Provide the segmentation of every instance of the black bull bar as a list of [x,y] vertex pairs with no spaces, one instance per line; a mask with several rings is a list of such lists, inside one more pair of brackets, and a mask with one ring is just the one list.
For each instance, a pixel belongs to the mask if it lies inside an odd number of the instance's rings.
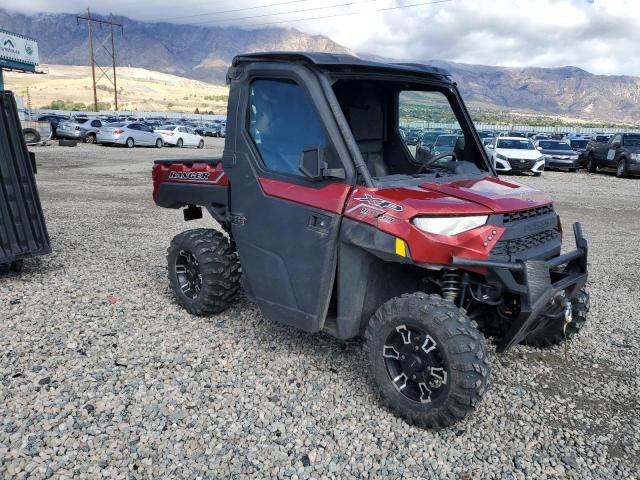
[[458,267],[478,267],[488,269],[498,280],[504,290],[520,295],[520,313],[514,319],[509,330],[497,348],[497,352],[504,352],[513,345],[521,342],[532,329],[536,327],[541,320],[541,316],[562,297],[572,299],[585,284],[588,276],[587,269],[588,244],[583,235],[581,223],[574,223],[573,227],[577,249],[548,260],[532,260],[513,262],[503,262],[487,260],[479,260],[456,257],[452,259],[452,265]]

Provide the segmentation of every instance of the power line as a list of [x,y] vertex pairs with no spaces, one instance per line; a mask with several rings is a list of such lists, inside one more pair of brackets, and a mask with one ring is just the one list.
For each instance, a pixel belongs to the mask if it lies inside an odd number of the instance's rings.
[[[394,10],[446,3],[451,2],[455,0],[434,0],[432,1],[413,4],[381,8],[355,12],[349,12],[318,16],[303,18],[274,21],[268,22],[242,24],[238,26],[242,27],[248,26],[255,27],[312,20],[358,15]],[[243,17],[220,20],[223,21],[235,21],[266,16],[283,15],[293,13],[297,13],[305,11],[339,7],[351,5],[359,3],[367,3],[374,0],[365,0],[362,2],[353,2],[323,7],[307,9],[289,12],[284,12],[247,17]],[[183,25],[217,24],[221,21],[211,21],[209,22],[186,23]]]
[[[108,21],[102,20],[91,16],[90,9],[88,7],[86,16],[80,15],[75,16],[79,25],[81,19],[87,22],[88,28],[89,54],[92,76],[94,104],[94,108],[96,112],[98,111],[97,84],[102,78],[106,78],[112,83],[114,90],[115,110],[118,110],[118,99],[116,69],[116,50],[114,36],[114,26],[120,28],[121,35],[123,32],[123,28],[122,24],[114,22],[111,14]],[[105,68],[96,62],[94,44],[94,35],[92,27],[94,23],[101,26],[106,24],[109,28],[109,35],[103,39],[97,48],[97,50],[103,49],[110,58],[112,70],[112,77],[110,77]],[[96,66],[103,74],[96,80]],[[106,46],[110,39],[111,49]]]
[[238,12],[272,7],[306,2],[311,0],[292,0],[284,2],[260,5],[250,7],[246,7],[235,9],[212,12],[172,17],[161,18],[149,21],[154,22],[162,22],[172,20],[188,18],[192,18],[206,16],[216,15],[230,13],[234,13]]
[[204,22],[189,23],[186,25],[200,25],[217,24],[223,22],[231,22],[250,19],[267,17],[312,11],[349,6],[357,4],[376,2],[380,0],[362,0],[357,2],[349,2],[319,7],[315,7],[285,12],[270,13],[243,17],[237,17],[226,19],[217,20],[212,20]]
[[238,25],[242,27],[253,27],[266,26],[276,24],[291,23],[312,20],[349,16],[380,12],[394,10],[417,7],[431,5],[447,3],[454,1],[455,0],[436,0],[434,1],[424,2],[420,3],[398,6],[382,8],[356,12],[350,12],[328,15],[304,18],[277,21],[261,23],[254,23]]

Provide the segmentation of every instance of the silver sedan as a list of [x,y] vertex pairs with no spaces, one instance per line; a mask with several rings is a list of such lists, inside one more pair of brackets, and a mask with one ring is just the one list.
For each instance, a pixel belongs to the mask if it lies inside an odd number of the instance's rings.
[[143,123],[135,122],[120,122],[110,124],[99,129],[96,135],[96,139],[97,143],[108,145],[123,145],[129,148],[136,146],[153,146],[160,149],[164,144],[162,136],[154,132],[152,127]]

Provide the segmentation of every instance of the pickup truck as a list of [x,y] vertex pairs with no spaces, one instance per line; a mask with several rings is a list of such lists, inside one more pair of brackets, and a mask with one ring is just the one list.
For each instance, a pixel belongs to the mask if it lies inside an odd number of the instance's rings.
[[[540,347],[558,344],[575,335],[586,322],[589,300],[587,289],[587,242],[578,223],[573,226],[576,248],[561,255],[563,228],[548,194],[498,177],[449,72],[423,64],[369,62],[349,55],[314,53],[257,53],[237,56],[229,70],[228,132],[222,158],[157,160],[152,171],[154,201],[161,207],[183,210],[184,220],[199,219],[206,210],[221,227],[186,231],[173,238],[167,256],[169,281],[177,302],[194,315],[216,314],[231,306],[241,290],[259,307],[263,317],[311,332],[325,331],[341,340],[363,335],[374,387],[392,411],[410,423],[431,429],[452,425],[474,410],[489,386],[490,365],[484,335],[496,337],[500,353],[519,343]],[[415,157],[401,133],[404,111],[424,115],[423,122],[434,121],[423,107],[426,99],[447,107],[460,126],[461,141],[451,150],[420,160]]]
[[586,167],[588,171],[593,173],[600,169],[615,169],[616,176],[620,178],[627,178],[633,175],[640,175],[640,134],[636,133],[619,133],[613,135],[606,143],[593,141],[589,143],[585,155],[587,159]]

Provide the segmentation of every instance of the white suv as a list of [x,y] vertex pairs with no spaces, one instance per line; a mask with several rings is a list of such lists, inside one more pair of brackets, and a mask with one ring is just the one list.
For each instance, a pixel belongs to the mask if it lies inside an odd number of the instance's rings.
[[495,166],[498,172],[508,172],[516,173],[531,172],[536,176],[540,176],[545,166],[545,162],[544,155],[538,150],[530,139],[518,137],[498,137],[485,147]]

